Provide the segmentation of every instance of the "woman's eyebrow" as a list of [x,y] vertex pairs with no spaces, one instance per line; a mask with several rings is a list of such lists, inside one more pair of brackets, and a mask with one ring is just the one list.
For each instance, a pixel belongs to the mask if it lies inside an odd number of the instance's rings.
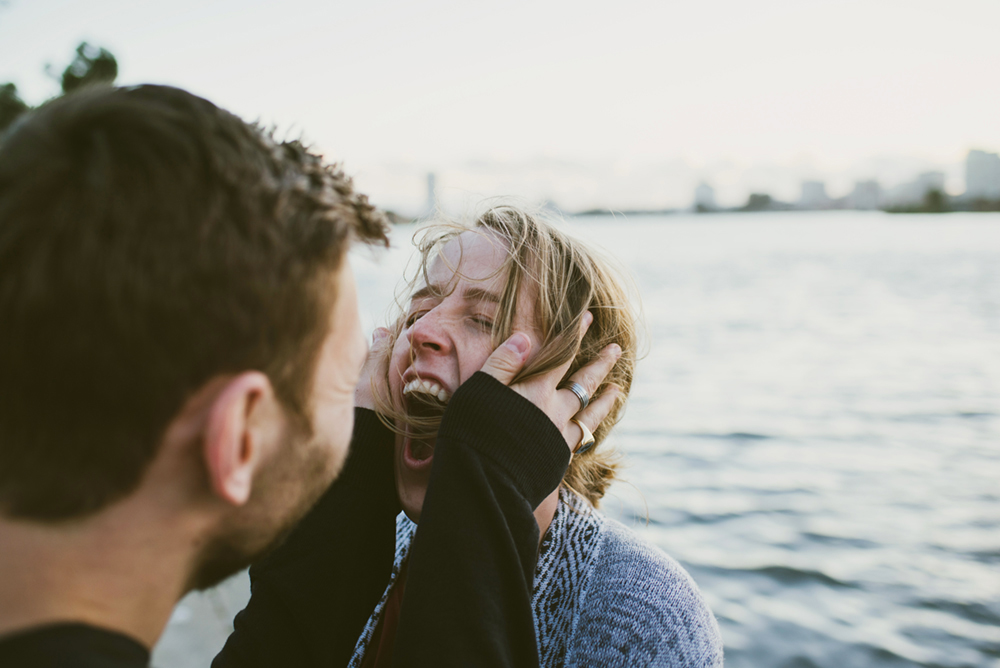
[[[500,303],[500,297],[495,293],[481,288],[471,287],[463,291],[462,297],[465,301],[476,302]],[[431,284],[423,287],[414,292],[410,299],[411,304],[418,301],[430,298],[439,299],[446,294],[445,289],[440,286]]]
[[467,301],[498,303],[500,303],[500,297],[495,293],[479,288],[467,288],[463,294],[463,298]]
[[426,298],[441,298],[443,291],[440,286],[434,285],[426,285],[415,292],[410,298],[411,303]]

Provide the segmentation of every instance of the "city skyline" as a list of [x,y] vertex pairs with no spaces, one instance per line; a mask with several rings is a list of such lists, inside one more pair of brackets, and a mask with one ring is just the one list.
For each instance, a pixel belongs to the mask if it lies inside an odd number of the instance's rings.
[[[474,209],[481,200],[496,196],[513,196],[535,203],[545,203],[568,212],[598,209],[623,210],[682,210],[695,208],[699,186],[711,186],[713,206],[707,208],[732,209],[744,206],[752,193],[764,193],[781,202],[809,208],[826,208],[845,198],[855,201],[859,184],[877,189],[860,208],[866,209],[917,204],[928,189],[935,189],[952,198],[965,196],[968,150],[957,160],[946,165],[924,158],[903,156],[874,158],[839,170],[826,171],[805,161],[780,165],[740,165],[724,161],[708,166],[689,165],[682,160],[653,162],[626,169],[620,164],[578,163],[543,157],[524,161],[503,163],[473,160],[443,169],[429,170],[421,163],[402,163],[389,166],[374,174],[359,174],[361,182],[387,183],[388,208],[413,217],[425,213],[429,199],[427,177],[432,174],[439,208],[455,214]],[[803,187],[822,185],[824,203],[804,204]],[[970,152],[999,159],[996,152],[974,149]],[[597,182],[603,180],[603,191],[598,190]]]
[[956,0],[946,6],[926,0],[790,0],[590,3],[536,2],[474,3],[428,0],[417,5],[396,0],[340,5],[314,0],[239,2],[235,0],[177,0],[167,8],[124,0],[8,0],[0,4],[0,82],[14,82],[25,101],[36,105],[58,90],[43,68],[62,69],[81,40],[110,49],[119,60],[119,84],[154,82],[182,86],[242,115],[311,141],[331,159],[341,162],[378,204],[410,213],[424,205],[427,172],[437,173],[443,202],[460,209],[474,199],[499,195],[554,201],[563,208],[663,208],[689,205],[697,183],[710,179],[722,205],[738,205],[752,192],[767,191],[780,199],[795,198],[803,180],[824,180],[831,196],[843,195],[859,180],[877,179],[889,188],[928,171],[944,171],[946,189],[956,194],[964,188],[962,164],[968,149],[1000,150],[1000,89],[990,83],[1000,64],[991,26],[1000,25],[1000,4],[992,0]]

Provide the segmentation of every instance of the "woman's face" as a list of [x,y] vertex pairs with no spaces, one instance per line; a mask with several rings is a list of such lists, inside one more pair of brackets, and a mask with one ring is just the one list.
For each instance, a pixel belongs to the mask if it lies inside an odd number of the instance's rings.
[[[505,278],[498,270],[507,258],[507,245],[488,231],[468,231],[447,243],[428,271],[428,283],[413,295],[402,330],[391,353],[388,378],[390,395],[395,405],[406,412],[418,414],[441,409],[458,387],[480,369],[493,351],[491,333],[493,322],[498,316],[499,301]],[[397,435],[395,445],[395,477],[398,495],[404,510],[412,520],[418,522],[433,462],[434,438],[420,439]],[[528,335],[532,342],[532,350],[538,350],[540,337],[527,314],[533,313],[534,299],[522,289],[513,328]]]

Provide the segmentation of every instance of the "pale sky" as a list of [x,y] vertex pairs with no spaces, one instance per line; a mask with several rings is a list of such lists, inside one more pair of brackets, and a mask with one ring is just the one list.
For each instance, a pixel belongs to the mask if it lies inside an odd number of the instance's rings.
[[256,1],[0,0],[0,82],[14,81],[27,101],[35,104],[56,92],[58,86],[41,72],[46,62],[61,71],[82,39],[112,50],[120,64],[119,83],[157,82],[182,86],[250,120],[259,119],[307,137],[333,160],[341,161],[379,205],[418,209],[425,199],[425,173],[435,170],[446,202],[500,194],[551,199],[568,208],[604,205],[620,207],[685,205],[699,179],[711,181],[724,203],[761,188],[792,199],[802,178],[824,178],[832,195],[844,194],[856,178],[878,177],[890,185],[931,167],[947,171],[949,190],[962,192],[961,162],[969,148],[1000,149],[1000,0],[740,0],[576,2],[369,1],[349,3],[314,0]]

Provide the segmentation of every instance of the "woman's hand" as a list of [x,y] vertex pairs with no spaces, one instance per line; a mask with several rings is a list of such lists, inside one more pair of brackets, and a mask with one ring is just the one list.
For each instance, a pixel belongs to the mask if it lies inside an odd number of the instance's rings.
[[[576,394],[567,389],[559,389],[560,382],[572,363],[572,359],[545,374],[514,385],[509,384],[524,365],[530,353],[531,344],[529,339],[524,333],[516,332],[495,351],[483,366],[482,371],[492,376],[529,400],[545,413],[562,433],[570,450],[575,452],[583,437],[582,429],[570,419],[580,420],[592,433],[608,415],[613,407],[619,388],[610,384],[598,397],[594,397],[586,408],[581,410],[581,404]],[[621,348],[616,344],[610,344],[602,351],[597,359],[575,372],[569,380],[581,385],[591,398],[621,355]],[[583,317],[580,335],[581,341],[594,317],[589,312]]]
[[372,342],[355,391],[355,407],[375,410],[375,399],[376,394],[387,398],[386,375],[385,363],[389,357],[385,354],[390,338],[390,330],[381,327],[374,330]]

